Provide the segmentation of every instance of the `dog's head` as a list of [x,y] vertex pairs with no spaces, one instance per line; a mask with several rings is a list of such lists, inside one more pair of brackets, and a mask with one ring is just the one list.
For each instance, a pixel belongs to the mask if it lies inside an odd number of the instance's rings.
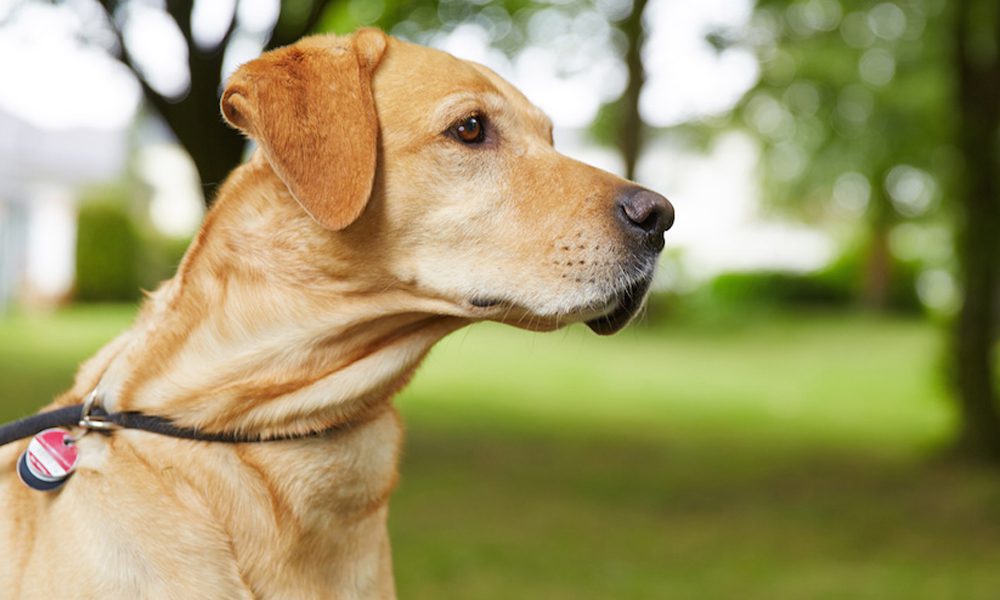
[[553,147],[551,121],[516,89],[487,68],[442,52],[399,41],[374,30],[362,30],[350,37],[316,36],[268,53],[242,67],[232,76],[221,100],[224,118],[256,140],[265,158],[304,210],[341,242],[368,251],[364,267],[380,273],[384,281],[448,303],[450,312],[471,319],[492,319],[534,329],[548,329],[583,320],[599,334],[616,332],[632,318],[645,296],[674,211],[665,198],[622,179],[559,154]]

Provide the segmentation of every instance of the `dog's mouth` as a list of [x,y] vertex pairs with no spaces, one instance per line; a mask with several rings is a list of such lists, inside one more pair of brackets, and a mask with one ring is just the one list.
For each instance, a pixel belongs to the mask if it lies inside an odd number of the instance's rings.
[[590,329],[600,335],[610,335],[619,331],[629,323],[642,305],[652,281],[652,277],[644,277],[616,295],[609,311],[605,314],[585,322]]
[[488,314],[503,310],[503,315],[499,320],[524,328],[543,330],[549,330],[580,319],[593,331],[600,335],[611,335],[623,329],[632,319],[641,307],[652,282],[651,270],[621,290],[615,292],[602,301],[549,316],[540,315],[525,306],[502,297],[481,295],[469,297],[467,301],[468,305],[475,310],[484,311]]

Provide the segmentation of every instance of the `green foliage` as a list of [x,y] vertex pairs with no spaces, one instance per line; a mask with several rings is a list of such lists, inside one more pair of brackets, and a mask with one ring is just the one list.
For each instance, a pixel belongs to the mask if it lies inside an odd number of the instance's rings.
[[828,277],[823,273],[799,273],[780,271],[753,271],[728,273],[717,276],[709,285],[709,292],[714,299],[731,306],[798,307],[846,307],[852,304],[853,300],[850,287],[835,277]]
[[600,145],[612,147],[617,143],[619,134],[618,129],[623,121],[625,112],[625,99],[624,95],[613,101],[603,104],[599,109],[595,118],[588,129],[589,137]]
[[[816,273],[815,277],[830,286],[843,291],[848,294],[854,304],[861,295],[865,284],[871,252],[864,244],[850,247],[829,265]],[[917,279],[923,267],[919,261],[902,259],[891,254],[887,282],[887,291],[884,308],[907,313],[921,313],[923,306],[917,293]]]
[[153,290],[163,281],[172,277],[176,271],[190,243],[189,238],[180,238],[165,236],[154,231],[150,228],[145,228],[143,234],[143,247],[140,257],[140,281],[142,289]]
[[[804,273],[784,271],[757,271],[726,273],[718,276],[708,283],[706,292],[711,300],[720,303],[731,310],[744,310],[748,308],[832,308],[841,309],[856,308],[864,286],[869,253],[864,246],[856,246],[845,252],[828,266],[817,271]],[[894,258],[889,268],[888,291],[884,308],[905,313],[920,313],[923,308],[916,291],[916,280],[919,273],[919,264]]]
[[124,203],[110,198],[101,200],[83,202],[79,212],[76,251],[76,299],[84,301],[130,301],[139,297],[139,266],[137,259],[140,253],[140,239],[137,229],[124,207]]
[[375,26],[409,41],[426,43],[431,36],[452,30],[461,23],[474,23],[483,27],[490,36],[490,44],[508,53],[523,49],[525,42],[525,29],[527,21],[536,11],[547,8],[563,11],[575,11],[585,3],[571,2],[557,5],[530,0],[480,0],[472,3],[461,0],[430,0],[419,2],[404,0],[349,0],[334,3],[326,10],[318,30],[342,34],[349,33],[362,26]]
[[[811,219],[822,219],[836,212],[834,195],[854,194],[854,200],[868,205],[868,216],[874,221],[891,222],[930,214],[937,204],[923,199],[918,206],[907,205],[906,193],[894,187],[888,177],[896,166],[906,165],[932,177],[926,193],[936,197],[949,183],[953,167],[950,135],[953,125],[953,103],[948,92],[951,77],[947,53],[947,13],[941,0],[904,0],[876,3],[859,0],[758,0],[750,33],[715,36],[723,44],[744,44],[756,51],[761,67],[761,79],[735,109],[733,122],[763,141],[764,186],[768,202]],[[835,189],[839,177],[847,173],[858,174],[868,181],[868,192],[859,194],[857,188]]]
[[75,298],[84,302],[134,301],[139,299],[142,290],[154,290],[161,281],[172,277],[189,243],[189,239],[164,236],[145,223],[135,218],[127,208],[129,192],[123,187],[110,187],[91,191],[81,205],[78,221]]

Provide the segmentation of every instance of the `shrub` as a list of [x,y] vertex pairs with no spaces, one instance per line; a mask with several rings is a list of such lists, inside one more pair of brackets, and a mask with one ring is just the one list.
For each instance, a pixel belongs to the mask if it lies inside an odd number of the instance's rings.
[[[737,304],[746,306],[841,308],[860,306],[867,265],[867,254],[851,248],[822,270],[806,273],[779,271],[759,271],[728,273],[718,276],[708,284],[708,291],[712,298],[725,304]],[[886,309],[903,312],[920,312],[922,308],[916,289],[916,279],[919,272],[919,265],[913,262],[902,261],[894,258],[890,268]]]
[[[924,309],[917,293],[916,281],[920,271],[920,263],[913,261],[905,261],[893,256],[890,265],[887,295],[885,309],[903,312],[919,312]],[[851,298],[860,302],[863,293],[868,259],[865,247],[859,247],[848,250],[827,267],[815,274],[820,277],[839,287],[849,291]]]
[[150,290],[156,289],[162,281],[172,278],[190,242],[190,238],[178,238],[165,236],[150,229],[146,231],[142,238],[143,246],[140,265],[140,284],[143,289]]
[[852,300],[851,290],[840,281],[827,277],[821,272],[803,274],[779,271],[756,271],[728,273],[717,276],[709,285],[710,294],[724,303],[788,306],[842,307],[850,304]]
[[139,298],[142,290],[153,290],[164,280],[173,276],[190,240],[165,236],[157,232],[150,226],[135,219],[128,209],[128,198],[132,195],[126,187],[113,186],[89,191],[79,209],[76,257],[76,299],[80,301],[101,302],[132,302]]
[[83,301],[134,301],[140,296],[138,258],[140,251],[140,239],[135,225],[121,204],[107,200],[86,202],[80,206],[76,248],[76,299]]

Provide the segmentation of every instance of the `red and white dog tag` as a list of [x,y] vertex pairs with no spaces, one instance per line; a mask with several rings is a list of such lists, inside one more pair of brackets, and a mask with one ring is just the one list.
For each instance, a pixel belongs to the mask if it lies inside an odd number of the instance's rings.
[[20,479],[30,488],[41,491],[50,491],[60,487],[73,472],[77,464],[79,455],[77,446],[69,432],[60,428],[51,428],[38,433],[33,437],[24,453],[20,456],[17,469]]

